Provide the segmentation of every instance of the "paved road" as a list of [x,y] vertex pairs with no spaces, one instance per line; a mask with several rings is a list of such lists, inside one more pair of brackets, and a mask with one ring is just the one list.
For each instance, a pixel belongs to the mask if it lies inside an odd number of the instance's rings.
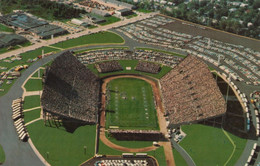
[[1,104],[0,113],[0,143],[3,147],[4,151],[5,151],[6,159],[5,163],[2,165],[7,166],[39,166],[44,165],[39,159],[34,152],[30,146],[29,143],[21,142],[18,138],[17,133],[13,124],[12,115],[12,110],[11,108],[12,100],[22,96],[23,92],[22,88],[21,87],[24,82],[29,76],[31,74],[38,68],[43,64],[49,61],[53,58],[59,55],[60,54],[56,54],[51,57],[47,57],[43,59],[38,61],[32,65],[24,72],[23,73],[21,77],[17,79],[17,80],[7,94],[0,98],[0,106]]

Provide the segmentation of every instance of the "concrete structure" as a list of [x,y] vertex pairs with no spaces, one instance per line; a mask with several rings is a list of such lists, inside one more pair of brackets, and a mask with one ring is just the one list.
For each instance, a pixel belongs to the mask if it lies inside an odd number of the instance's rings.
[[28,41],[27,39],[21,36],[14,34],[8,34],[0,33],[0,48],[11,46],[18,45],[18,44],[22,44]]
[[125,16],[129,15],[133,13],[131,9],[127,8],[122,8],[124,9],[116,10],[115,13],[121,16]]

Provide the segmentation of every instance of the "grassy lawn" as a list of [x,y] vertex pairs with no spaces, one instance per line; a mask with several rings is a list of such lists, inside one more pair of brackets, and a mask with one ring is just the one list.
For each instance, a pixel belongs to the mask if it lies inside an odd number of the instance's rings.
[[153,145],[153,142],[151,141],[120,141],[115,139],[114,137],[110,136],[109,135],[106,131],[106,137],[112,142],[116,144],[124,147],[133,148],[139,148],[148,147]]
[[173,149],[173,153],[175,164],[177,166],[188,166],[188,165],[181,155],[180,154],[176,149]]
[[6,26],[2,24],[0,24],[0,32],[14,32],[14,30],[13,29]]
[[[157,160],[160,166],[165,166],[167,165],[166,162],[164,151],[163,147],[160,147],[158,148],[154,151],[144,152],[151,156],[155,157]],[[100,140],[99,143],[99,150],[98,154],[115,155],[122,155],[123,151],[119,151],[111,148],[106,145]]]
[[29,51],[21,54],[23,59],[23,60],[27,61],[29,59],[33,59],[41,55],[42,55],[42,51],[43,49],[45,54],[51,52],[55,51],[59,51],[60,50],[50,47],[45,46],[47,47],[42,47],[35,50]]
[[157,119],[156,111],[154,103],[153,93],[152,88],[150,84],[143,80],[132,78],[119,78],[110,81],[107,86],[110,91],[110,97],[108,97],[109,102],[106,107],[107,110],[106,115],[106,127],[109,128],[109,126],[118,126],[125,129],[155,129],[153,130],[159,129]]
[[138,12],[147,13],[151,13],[152,11],[146,9],[138,8],[137,10]]
[[4,163],[5,159],[5,154],[3,149],[0,143],[0,164]]
[[44,72],[44,69],[40,69],[36,71],[32,76],[33,77],[38,77],[39,75],[38,71],[40,70],[40,76],[41,78]]
[[41,109],[34,109],[36,110],[27,111],[29,112],[24,112],[24,119],[25,123],[27,123],[35,119],[40,118],[40,115]]
[[12,86],[17,79],[14,79],[11,84],[6,84],[7,81],[5,79],[4,83],[0,86],[0,89],[4,89],[4,91],[0,91],[0,96],[2,96],[6,94],[7,92],[8,94],[8,91]]
[[7,52],[20,48],[17,44],[15,47],[14,45],[11,49],[7,50],[9,49],[5,47],[6,48],[1,48],[0,50],[0,54],[6,53]]
[[38,95],[35,95],[31,96],[26,96],[24,99],[24,103],[23,107],[24,109],[28,109],[40,106],[40,96]]
[[113,16],[109,16],[111,17],[105,17],[103,18],[107,21],[106,22],[99,24],[103,26],[106,25],[111,24],[117,22],[121,20],[120,18]]
[[135,48],[138,50],[149,50],[153,51],[160,52],[173,55],[174,56],[182,57],[183,58],[187,56],[183,55],[171,52],[157,49],[149,48]]
[[25,86],[26,91],[37,91],[42,90],[42,79],[29,79],[25,85],[24,88]]
[[127,49],[130,47],[122,47],[118,46],[120,47],[100,47],[87,49],[79,50],[74,51],[75,53],[76,54],[88,51],[100,50],[115,49]]
[[[227,161],[232,153],[233,147],[231,143],[227,137],[221,129],[202,125],[195,124],[193,125],[186,125],[182,126],[182,130],[188,135],[184,139],[180,144],[190,155],[196,164],[201,166],[216,165],[224,165]],[[233,166],[240,156],[244,148],[247,141],[246,139],[242,139],[231,134],[229,134],[232,139],[236,145],[236,149],[234,154],[231,159],[227,164]]]
[[87,28],[89,29],[93,29],[98,27],[94,25],[91,25]]
[[[162,67],[161,71],[157,74],[153,74],[144,72],[137,71],[134,69],[136,66],[138,62],[138,60],[119,60],[118,62],[120,63],[124,70],[115,72],[105,73],[99,73],[95,67],[94,64],[89,64],[88,67],[91,70],[97,75],[100,77],[109,76],[109,75],[124,74],[137,74],[150,76],[155,78],[159,79],[169,72],[171,69],[171,67],[166,66],[162,66]],[[126,70],[126,67],[131,67],[131,70]]]
[[136,13],[133,13],[133,14],[126,16],[124,16],[128,19],[138,16]]
[[108,32],[101,32],[99,33],[82,36],[78,38],[72,39],[62,42],[53,45],[51,46],[62,48],[68,48],[83,45],[91,44],[95,44],[116,43],[123,43],[124,41],[120,36],[114,33]]
[[[27,127],[31,139],[37,149],[41,154],[48,162],[50,164],[54,166],[75,166],[80,164],[85,161],[94,156],[95,148],[96,125],[88,125],[82,126],[78,128],[72,133],[66,131],[65,128],[61,127],[58,128],[54,127],[45,126],[43,120],[41,120],[28,125]],[[84,150],[84,146],[86,146],[86,155]],[[50,152],[47,159],[47,152]]]

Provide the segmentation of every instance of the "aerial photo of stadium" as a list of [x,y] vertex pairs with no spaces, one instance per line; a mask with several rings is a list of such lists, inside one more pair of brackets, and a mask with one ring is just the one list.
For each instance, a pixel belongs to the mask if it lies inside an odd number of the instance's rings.
[[[259,138],[260,126],[260,41],[252,32],[255,25],[247,24],[247,28],[250,32],[239,31],[235,34],[231,27],[227,32],[206,23],[202,25],[199,21],[194,23],[173,16],[169,12],[183,8],[181,1],[153,1],[152,8],[147,7],[146,1],[134,2],[118,0],[62,0],[36,0],[31,4],[26,0],[9,1],[3,0],[0,4],[0,165],[8,166],[116,166],[260,166],[260,142]],[[243,8],[250,10],[260,9],[260,3],[231,1],[226,4],[234,12]],[[184,5],[188,6],[194,1],[185,1]],[[204,1],[198,1],[199,6]],[[209,15],[206,20],[211,21]]]

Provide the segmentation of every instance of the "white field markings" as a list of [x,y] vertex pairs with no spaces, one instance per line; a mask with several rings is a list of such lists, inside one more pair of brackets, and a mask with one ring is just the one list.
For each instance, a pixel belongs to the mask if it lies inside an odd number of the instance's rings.
[[230,156],[226,162],[225,162],[224,166],[226,166],[233,156],[235,152],[236,148],[236,144],[234,142],[225,130],[222,128],[223,133],[224,133],[231,143],[233,147],[233,150]]
[[149,115],[148,111],[149,109],[147,101],[146,91],[145,87],[142,87],[142,92],[143,98],[144,108],[145,116],[147,120],[149,119]]

